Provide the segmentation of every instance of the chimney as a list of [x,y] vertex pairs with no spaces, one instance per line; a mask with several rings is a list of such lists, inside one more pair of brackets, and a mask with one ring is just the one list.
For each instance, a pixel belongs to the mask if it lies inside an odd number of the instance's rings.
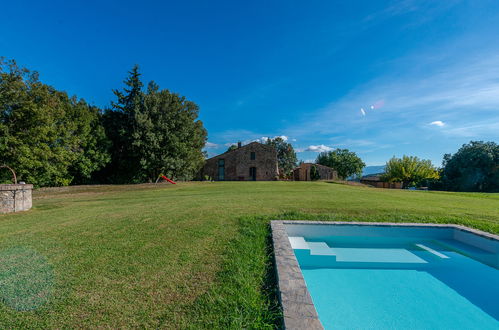
[[238,148],[241,148],[242,144],[239,140],[238,144]]

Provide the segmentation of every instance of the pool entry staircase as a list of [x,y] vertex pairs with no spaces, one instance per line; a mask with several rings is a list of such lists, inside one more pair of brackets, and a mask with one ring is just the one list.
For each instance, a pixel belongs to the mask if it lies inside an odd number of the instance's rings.
[[[422,240],[418,242],[411,239],[394,241],[389,245],[378,244],[373,238],[357,238],[355,247],[350,247],[347,242],[328,243],[324,241],[312,240],[307,240],[303,237],[289,237],[290,243],[302,268],[389,268],[393,269],[416,268],[424,268],[425,264],[445,263],[451,257],[439,251],[453,251],[479,260],[486,264],[497,267],[498,262],[496,254],[453,240]],[[359,241],[364,241],[364,246],[359,247]]]

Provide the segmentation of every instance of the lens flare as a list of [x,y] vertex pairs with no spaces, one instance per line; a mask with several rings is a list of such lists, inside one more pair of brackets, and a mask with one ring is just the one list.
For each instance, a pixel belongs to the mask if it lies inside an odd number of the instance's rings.
[[384,106],[385,102],[384,100],[380,100],[376,101],[372,106],[371,104],[371,109],[373,110],[382,108]]

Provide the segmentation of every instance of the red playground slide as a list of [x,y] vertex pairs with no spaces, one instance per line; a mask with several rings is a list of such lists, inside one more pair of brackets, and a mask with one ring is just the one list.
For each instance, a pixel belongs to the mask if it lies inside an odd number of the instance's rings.
[[166,177],[167,176],[162,175],[161,177],[165,180],[173,184],[175,184],[177,183],[173,181]]

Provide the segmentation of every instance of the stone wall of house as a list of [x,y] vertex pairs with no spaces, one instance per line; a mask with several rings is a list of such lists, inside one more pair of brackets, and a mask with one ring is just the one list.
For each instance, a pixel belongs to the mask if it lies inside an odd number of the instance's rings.
[[[274,148],[257,142],[254,142],[236,149],[211,158],[207,160],[200,174],[200,178],[204,180],[204,176],[208,176],[214,180],[220,180],[219,175],[219,161],[223,158],[225,169],[225,181],[249,181],[253,179],[250,172],[250,168],[256,168],[256,181],[265,181],[276,180],[278,176],[277,154]],[[256,159],[251,159],[251,153],[254,153]]]
[[325,166],[317,164],[307,163],[302,163],[301,165],[293,170],[293,179],[296,181],[310,181],[310,171],[312,166],[316,166],[320,176],[320,180],[337,180],[338,178],[337,172],[332,168]]
[[32,205],[32,193],[33,185],[29,184],[0,184],[0,214],[6,213],[23,211],[31,209]]
[[372,186],[378,188],[401,189],[402,189],[402,182],[385,182],[378,180],[368,180],[362,179],[361,178],[360,183]]

